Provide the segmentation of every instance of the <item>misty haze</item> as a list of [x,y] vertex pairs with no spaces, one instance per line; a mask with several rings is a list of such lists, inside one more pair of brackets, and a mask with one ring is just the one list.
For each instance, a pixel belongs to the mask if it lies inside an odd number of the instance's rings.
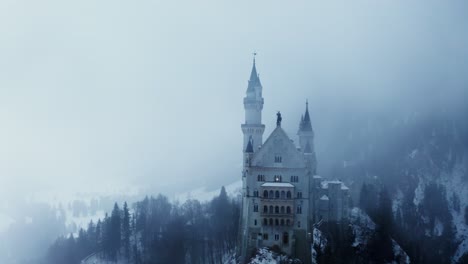
[[0,10],[0,264],[84,264],[211,263],[216,264],[297,263],[468,263],[468,2],[462,1],[278,1],[60,1],[2,0]]

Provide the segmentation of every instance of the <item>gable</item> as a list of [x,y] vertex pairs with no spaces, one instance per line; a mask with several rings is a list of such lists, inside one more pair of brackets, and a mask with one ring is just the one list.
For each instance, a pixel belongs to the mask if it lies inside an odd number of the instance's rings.
[[[297,150],[296,146],[293,142],[287,135],[281,127],[277,127],[270,135],[263,145],[261,147],[254,155],[252,161],[252,166],[271,167],[296,168],[305,168],[305,163],[304,158],[301,152]],[[278,162],[278,157],[280,158],[281,162]]]

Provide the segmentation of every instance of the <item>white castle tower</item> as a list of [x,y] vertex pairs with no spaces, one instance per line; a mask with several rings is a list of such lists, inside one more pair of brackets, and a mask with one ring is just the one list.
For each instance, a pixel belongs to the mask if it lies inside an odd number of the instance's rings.
[[244,99],[245,119],[245,123],[241,125],[242,131],[244,135],[243,151],[245,151],[250,140],[252,144],[253,151],[256,151],[262,143],[262,139],[265,128],[265,125],[262,124],[262,112],[264,101],[262,94],[262,86],[256,69],[255,58],[255,53],[254,55],[253,64],[251,73],[247,88],[246,95]]
[[339,221],[347,215],[348,190],[340,181],[327,182],[315,174],[317,165],[314,148],[314,136],[307,101],[305,114],[302,116],[298,132],[299,140],[297,147],[281,127],[282,116],[278,111],[276,127],[264,143],[262,139],[265,127],[262,123],[262,112],[264,101],[262,94],[262,86],[257,71],[254,57],[252,69],[244,101],[245,117],[245,123],[241,125],[243,136],[242,209],[239,234],[239,252],[242,262],[246,262],[254,250],[261,247],[275,247],[287,254],[300,259],[305,263],[309,263],[311,259],[311,235],[314,223],[321,221]]

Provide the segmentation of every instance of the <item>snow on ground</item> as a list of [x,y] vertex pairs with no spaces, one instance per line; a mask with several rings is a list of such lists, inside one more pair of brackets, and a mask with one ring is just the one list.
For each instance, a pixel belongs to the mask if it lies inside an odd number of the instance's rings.
[[107,261],[100,258],[98,254],[92,254],[92,255],[88,257],[81,261],[81,264],[128,264],[128,262],[123,260],[113,261]]
[[260,248],[254,258],[250,260],[249,264],[270,264],[289,263],[291,264],[296,263],[300,263],[300,261],[291,259],[284,255],[280,255],[266,248]]
[[399,210],[401,207],[403,201],[404,195],[400,189],[397,189],[396,194],[392,202],[392,210],[394,215],[396,214],[397,210]]
[[350,216],[353,230],[355,236],[355,240],[352,246],[357,247],[366,246],[368,240],[375,229],[375,223],[371,220],[369,216],[360,209],[356,207],[351,210]]
[[415,195],[413,201],[413,202],[416,207],[419,206],[419,205],[424,198],[424,192],[425,188],[424,181],[420,179],[417,188],[415,190]]
[[322,252],[324,252],[328,241],[327,240],[320,230],[316,228],[314,228],[313,231],[313,242],[311,246],[312,258],[312,264],[316,264],[317,262],[317,252],[315,248],[317,248]]
[[444,230],[444,226],[442,222],[437,218],[435,220],[433,234],[436,236],[441,236]]
[[447,201],[451,201],[451,197],[454,193],[459,197],[460,201],[460,210],[458,211],[453,208],[453,204],[449,202],[449,206],[453,219],[453,223],[455,227],[456,234],[456,238],[461,242],[457,249],[453,258],[453,262],[456,262],[464,253],[468,253],[468,225],[465,221],[464,214],[464,209],[468,204],[468,173],[466,170],[466,160],[463,162],[459,162],[453,169],[452,173],[448,174],[443,174],[440,178],[440,183],[444,185],[446,188]]
[[[204,187],[203,187],[187,192],[176,194],[173,198],[174,201],[185,201],[189,199],[195,199],[201,202],[207,202],[211,200],[215,197],[219,195],[221,187],[217,189],[213,190],[208,190]],[[241,193],[242,185],[242,180],[237,181],[225,186],[226,191],[229,197],[237,197]]]
[[[370,218],[368,215],[358,208],[354,207],[351,211],[350,215],[353,231],[355,235],[355,240],[352,246],[356,248],[365,248],[376,227],[375,223]],[[393,250],[395,258],[398,260],[398,263],[410,263],[409,257],[404,250],[400,247],[398,243],[392,239]]]
[[399,245],[399,244],[392,240],[392,243],[394,255],[398,261],[399,262],[394,261],[393,263],[397,264],[398,263],[403,263],[407,264],[411,263],[409,256],[406,253]]

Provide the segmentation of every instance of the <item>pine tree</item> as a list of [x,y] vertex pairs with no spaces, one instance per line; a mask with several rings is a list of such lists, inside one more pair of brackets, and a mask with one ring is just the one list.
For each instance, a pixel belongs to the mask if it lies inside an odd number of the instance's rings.
[[393,221],[393,217],[390,197],[386,188],[382,187],[379,197],[379,205],[375,215],[375,221],[377,225],[375,232],[369,244],[371,258],[378,263],[383,263],[392,262],[393,258],[393,249],[392,240],[390,234],[392,227]]
[[465,206],[465,212],[464,214],[465,218],[465,222],[467,226],[468,224],[468,206]]
[[131,236],[130,221],[130,215],[127,203],[126,201],[124,204],[123,210],[122,229],[122,244],[124,251],[125,258],[128,260],[130,259],[130,240]]
[[117,203],[114,203],[114,208],[111,215],[110,222],[110,235],[109,233],[110,241],[109,247],[110,253],[110,259],[112,260],[116,260],[121,247],[121,211]]

